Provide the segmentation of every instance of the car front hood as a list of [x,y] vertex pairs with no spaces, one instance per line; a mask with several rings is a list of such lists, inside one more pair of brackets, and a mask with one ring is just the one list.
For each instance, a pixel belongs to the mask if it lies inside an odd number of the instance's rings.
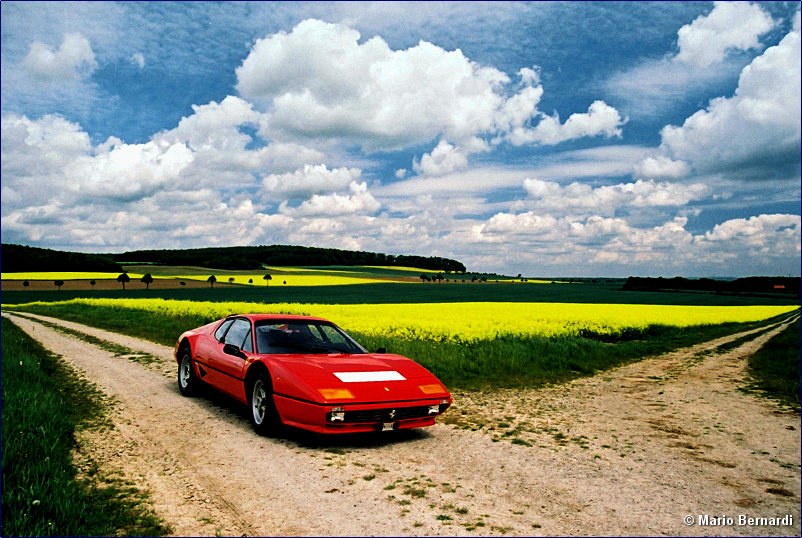
[[287,374],[277,382],[277,392],[286,392],[291,396],[290,385],[307,393],[306,397],[322,403],[374,403],[449,397],[449,393],[429,371],[408,358],[390,354],[366,354],[338,355],[287,355],[278,360]]

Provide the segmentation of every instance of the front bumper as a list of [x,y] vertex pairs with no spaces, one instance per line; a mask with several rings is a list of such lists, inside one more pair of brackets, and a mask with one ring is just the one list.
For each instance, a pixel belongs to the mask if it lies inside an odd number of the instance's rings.
[[[357,404],[347,404],[323,405],[294,399],[274,394],[275,404],[283,423],[292,426],[320,433],[351,433],[381,431],[391,424],[393,429],[404,429],[430,426],[435,423],[435,418],[444,412],[452,403],[452,397],[431,398],[422,400]],[[332,409],[344,409],[344,417],[343,421],[331,421]],[[438,412],[430,413],[430,407],[438,406]]]

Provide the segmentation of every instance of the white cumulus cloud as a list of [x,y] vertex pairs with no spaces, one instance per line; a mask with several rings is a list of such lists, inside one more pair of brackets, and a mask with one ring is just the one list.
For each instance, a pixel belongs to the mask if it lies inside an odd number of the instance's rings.
[[682,27],[678,32],[678,42],[679,52],[676,57],[676,61],[693,65],[704,69],[714,63],[722,61],[728,51],[753,49],[759,46],[758,37],[773,28],[774,22],[770,16],[762,10],[759,5],[746,2],[715,2],[714,8],[708,15],[699,17],[690,24]]
[[296,208],[289,207],[288,202],[283,202],[279,208],[279,212],[285,215],[296,217],[320,216],[331,217],[359,214],[371,214],[376,212],[382,205],[369,193],[366,182],[358,183],[354,181],[349,184],[347,194],[333,193],[324,195],[316,194]]
[[524,67],[517,72],[522,88],[513,95],[511,79],[498,69],[472,61],[459,50],[448,51],[424,40],[406,50],[394,50],[379,36],[364,40],[358,31],[345,25],[308,19],[295,26],[291,32],[279,32],[258,40],[237,71],[237,89],[243,97],[258,103],[271,113],[270,126],[291,136],[321,139],[337,139],[358,143],[364,151],[394,150],[440,140],[432,152],[423,156],[417,166],[419,173],[433,175],[464,168],[463,156],[489,149],[485,137],[494,139],[497,144],[513,129],[510,139],[514,144],[552,144],[588,136],[620,136],[623,122],[617,110],[601,101],[594,102],[586,113],[572,114],[563,125],[557,116],[550,116],[538,111],[537,106],[543,94],[538,68]]
[[306,165],[302,168],[290,173],[280,174],[272,174],[264,178],[262,183],[265,190],[271,193],[278,193],[293,197],[309,197],[314,194],[337,191],[344,189],[361,178],[361,170],[346,167],[330,169],[324,164],[318,165]]
[[594,187],[585,183],[575,182],[563,187],[559,183],[527,178],[522,184],[537,208],[548,209],[553,212],[585,210],[604,215],[612,215],[621,207],[660,207],[683,206],[694,200],[705,199],[713,190],[705,184],[682,184],[639,180],[633,183]]
[[190,172],[203,183],[208,182],[211,170],[217,178],[232,178],[243,172],[253,173],[266,172],[287,172],[308,164],[322,161],[324,155],[316,150],[291,142],[273,142],[257,148],[252,148],[256,135],[247,134],[242,128],[249,127],[262,135],[267,119],[264,114],[254,110],[252,104],[238,97],[228,96],[219,103],[213,101],[204,105],[193,105],[193,114],[183,118],[174,129],[158,134],[152,138],[184,143],[196,154],[195,162]]
[[606,83],[607,90],[625,102],[627,107],[641,114],[652,115],[663,113],[682,98],[703,97],[706,88],[727,79],[738,64],[732,60],[736,53],[760,48],[759,36],[774,28],[775,22],[759,5],[746,2],[716,2],[712,11],[706,15],[699,16],[691,23],[679,28],[677,42],[678,52],[658,59],[648,59],[628,70],[613,75]]
[[152,194],[160,187],[176,180],[193,159],[192,151],[181,143],[170,144],[163,142],[150,141],[144,144],[115,144],[105,152],[101,147],[95,154],[78,157],[73,163],[64,168],[67,184],[78,193],[90,197],[96,196],[118,199],[135,199]]
[[[713,99],[705,110],[700,110],[685,120],[682,126],[667,125],[661,132],[662,140],[661,149],[668,159],[685,161],[698,171],[707,172],[743,170],[768,159],[780,164],[792,163],[798,175],[800,136],[800,31],[797,23],[794,28],[778,45],[769,48],[743,69],[734,96]],[[649,167],[645,162],[641,167]]]
[[415,160],[413,163],[413,168],[418,174],[428,176],[434,176],[443,175],[454,171],[466,169],[468,165],[467,157],[452,145],[443,140],[433,149],[431,153],[423,155],[420,161]]
[[657,156],[649,157],[637,164],[634,168],[635,177],[649,179],[678,179],[687,176],[691,169],[685,161],[675,161],[663,156]]
[[28,53],[23,60],[22,65],[37,79],[48,81],[67,81],[80,79],[92,73],[97,66],[94,53],[88,40],[79,33],[69,33],[64,35],[61,45],[55,50],[51,47],[39,41],[35,41],[30,45]]
[[552,145],[569,140],[600,135],[609,138],[621,136],[621,128],[625,121],[621,117],[618,111],[604,102],[597,100],[590,105],[587,113],[574,113],[562,125],[558,115],[551,116],[545,115],[535,128],[518,127],[514,129],[509,136],[509,141],[515,145],[534,143]]
[[311,19],[300,23],[289,33],[281,32],[257,41],[248,56],[237,70],[237,90],[247,99],[270,101],[274,112],[272,125],[299,135],[318,136],[322,134],[358,140],[366,150],[393,149],[426,142],[441,134],[450,140],[457,141],[489,130],[493,124],[493,115],[503,99],[496,89],[509,80],[503,72],[471,62],[460,50],[448,51],[424,41],[406,50],[392,50],[382,38],[374,37],[360,43],[360,32],[341,24],[333,24]]
[[654,226],[636,226],[624,219],[594,215],[557,217],[530,210],[522,213],[497,213],[486,221],[473,226],[469,235],[475,246],[475,252],[503,252],[515,256],[518,263],[537,263],[545,267],[562,268],[563,273],[577,267],[602,269],[620,274],[636,274],[636,268],[651,267],[652,273],[673,276],[679,271],[703,275],[718,274],[749,275],[769,271],[779,263],[791,267],[789,261],[799,257],[802,222],[799,215],[775,214],[762,214],[747,218],[731,219],[716,225],[710,231],[694,234],[687,230],[688,218],[679,215]]
[[[800,252],[800,228],[802,224],[802,219],[799,215],[777,214],[764,214],[746,219],[732,219],[716,225],[712,231],[704,233],[704,242],[738,241],[746,245],[770,248],[779,247],[782,242],[786,247],[795,245],[792,251]],[[785,241],[776,241],[772,244],[766,241],[766,234],[771,234],[777,236],[784,236]]]

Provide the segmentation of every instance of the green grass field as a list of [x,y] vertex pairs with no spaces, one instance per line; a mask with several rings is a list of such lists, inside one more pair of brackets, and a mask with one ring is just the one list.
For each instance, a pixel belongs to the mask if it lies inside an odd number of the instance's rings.
[[[549,337],[502,335],[492,338],[480,338],[469,342],[457,341],[437,341],[396,337],[379,334],[368,334],[344,328],[371,351],[383,347],[389,351],[410,357],[429,369],[450,387],[467,389],[534,386],[563,381],[596,372],[642,358],[738,331],[767,324],[768,320],[752,323],[730,323],[682,328],[658,325],[630,329],[617,335],[588,333],[581,336],[567,336]],[[174,346],[180,333],[215,320],[215,316],[190,311],[172,312],[120,306],[100,306],[75,303],[21,305],[12,309],[66,319],[153,341],[168,346]]]
[[[208,275],[215,274],[218,284],[214,287],[179,286],[174,289],[130,289],[143,287],[132,282],[125,291],[114,281],[112,289],[57,289],[48,278],[48,289],[3,289],[2,304],[18,304],[39,301],[59,301],[82,297],[93,298],[148,298],[181,299],[195,301],[285,303],[358,304],[464,302],[549,302],[619,304],[711,305],[799,305],[799,299],[790,294],[720,294],[709,292],[668,292],[621,291],[625,279],[574,279],[573,283],[562,280],[530,280],[524,283],[508,276],[484,275],[477,273],[445,274],[442,282],[421,282],[418,277],[421,272],[432,276],[437,273],[413,268],[354,266],[300,267],[269,267],[264,270],[274,278],[268,287],[255,271],[218,271],[210,268],[183,266],[125,265],[130,274],[150,273],[157,279],[174,279],[179,275],[205,282]],[[382,282],[380,280],[404,278],[413,282]],[[470,282],[474,276],[487,278],[487,282]],[[297,285],[310,278],[316,285]],[[327,278],[340,285],[324,285]],[[362,280],[361,284],[348,284],[351,279]],[[235,285],[227,284],[229,278],[235,278]],[[253,280],[253,285],[246,285],[249,278]],[[285,279],[293,285],[282,285]]]
[[770,340],[749,359],[749,372],[752,377],[750,388],[755,389],[767,396],[775,399],[798,410],[800,409],[800,352],[801,340],[800,333],[802,326],[798,320],[784,331]]
[[[171,299],[191,301],[260,303],[266,306],[257,310],[271,312],[285,303],[328,305],[451,303],[551,303],[603,305],[677,305],[700,306],[799,305],[798,299],[787,295],[757,295],[690,292],[652,292],[622,291],[623,279],[587,279],[556,283],[519,282],[503,276],[498,283],[491,275],[487,282],[471,282],[472,275],[443,275],[451,282],[375,283],[352,285],[282,286],[283,279],[299,275],[314,277],[338,276],[365,280],[415,276],[418,270],[409,268],[331,266],[327,267],[287,267],[265,268],[274,278],[270,285],[201,287],[172,289],[42,290],[3,291],[3,307],[36,301],[51,302],[78,298]],[[546,337],[505,335],[468,342],[434,342],[430,339],[401,338],[345,327],[370,348],[384,347],[417,360],[454,387],[538,385],[584,375],[647,355],[661,352],[740,329],[743,324],[683,328],[655,325],[626,330],[626,337],[611,339],[591,331],[583,335]],[[60,304],[29,306],[24,310],[78,321],[173,346],[180,333],[216,319],[188,313],[168,314],[121,307],[107,308]],[[161,276],[181,274],[202,276],[214,271],[206,267],[131,266],[125,269]],[[220,282],[229,274],[242,278],[253,271],[228,271],[219,275]]]
[[0,533],[4,536],[158,536],[170,531],[144,506],[139,491],[120,483],[104,482],[101,477],[77,477],[71,454],[77,429],[89,426],[101,427],[106,413],[100,393],[77,377],[55,357],[5,318],[2,323],[3,356],[0,364],[2,379],[2,526]]
[[304,303],[331,304],[369,304],[427,302],[562,302],[569,303],[712,305],[732,306],[741,305],[799,305],[799,300],[789,297],[774,297],[686,292],[649,292],[621,291],[621,282],[577,282],[569,284],[497,283],[493,282],[456,284],[417,283],[413,284],[373,284],[333,286],[287,287],[274,284],[267,286],[243,286],[157,290],[138,289],[86,290],[2,291],[2,304],[19,304],[40,301],[60,301],[83,297],[90,298],[155,298],[221,302]]

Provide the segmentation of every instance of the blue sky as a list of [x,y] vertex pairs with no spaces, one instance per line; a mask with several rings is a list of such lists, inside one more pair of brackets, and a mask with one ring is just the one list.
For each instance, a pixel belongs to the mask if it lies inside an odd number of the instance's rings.
[[548,276],[724,276],[800,274],[800,27],[798,2],[400,3],[2,2],[2,241],[89,252],[281,243],[458,258],[471,269]]

